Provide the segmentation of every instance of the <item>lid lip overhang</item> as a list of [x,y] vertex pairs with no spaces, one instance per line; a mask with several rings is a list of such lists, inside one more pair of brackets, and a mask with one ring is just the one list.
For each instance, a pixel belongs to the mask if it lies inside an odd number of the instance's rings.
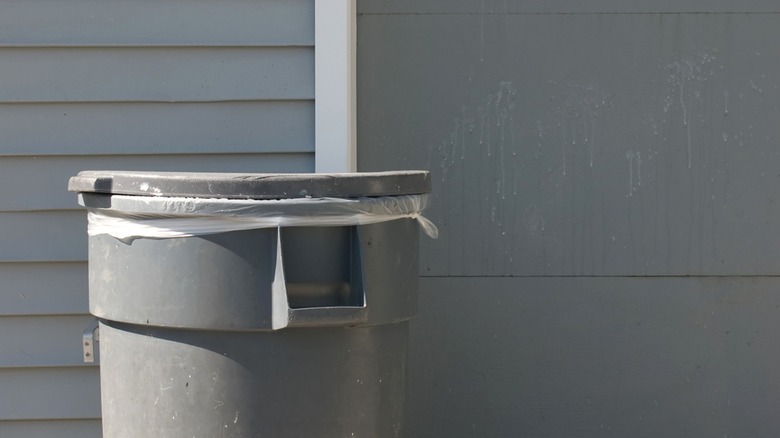
[[308,197],[339,197],[344,198],[386,196],[415,195],[431,193],[431,180],[429,171],[412,170],[375,172],[337,173],[241,173],[129,171],[88,170],[80,172],[69,180],[68,188],[70,192],[148,196],[214,198],[235,199],[284,199]]

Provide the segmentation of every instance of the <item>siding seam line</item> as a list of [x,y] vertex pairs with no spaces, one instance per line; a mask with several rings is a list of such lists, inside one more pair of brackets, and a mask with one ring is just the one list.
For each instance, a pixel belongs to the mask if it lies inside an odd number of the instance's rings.
[[652,279],[660,279],[664,278],[675,279],[727,279],[731,278],[736,279],[780,278],[780,274],[713,274],[669,275],[665,274],[657,275],[632,275],[627,275],[443,275],[439,276],[435,275],[421,275],[420,278],[441,279],[545,279],[609,279],[613,278],[618,279],[639,279],[643,278]]
[[418,12],[358,13],[358,16],[481,16],[485,15],[490,16],[517,15],[537,16],[542,15],[590,15],[594,16],[605,15],[779,15],[780,11],[774,12],[739,12],[735,11],[725,12],[678,12],[663,11],[659,12],[484,12],[456,12],[452,13],[442,12]]

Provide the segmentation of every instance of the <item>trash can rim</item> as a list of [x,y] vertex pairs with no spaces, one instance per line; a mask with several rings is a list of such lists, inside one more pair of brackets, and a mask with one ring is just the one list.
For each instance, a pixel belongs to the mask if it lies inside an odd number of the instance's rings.
[[173,172],[86,170],[69,179],[68,190],[73,192],[151,196],[169,196],[238,199],[283,199],[313,197],[364,197],[426,194],[431,191],[430,172],[416,170],[402,171],[339,173],[225,173],[203,172]]

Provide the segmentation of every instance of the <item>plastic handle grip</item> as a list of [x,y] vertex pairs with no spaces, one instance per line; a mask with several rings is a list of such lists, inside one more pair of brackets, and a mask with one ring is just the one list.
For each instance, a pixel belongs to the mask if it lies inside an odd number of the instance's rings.
[[[368,310],[364,287],[362,254],[359,243],[359,237],[354,240],[351,256],[350,283],[287,283],[284,272],[284,266],[281,233],[281,227],[277,231],[277,247],[276,264],[272,286],[272,329],[276,330],[289,327],[307,327],[352,326],[367,322]],[[332,293],[357,294],[357,299],[350,305],[329,305],[313,307],[297,307],[291,304],[288,291],[294,291],[298,294],[304,294],[316,295],[322,292]],[[351,227],[357,235],[357,227]]]

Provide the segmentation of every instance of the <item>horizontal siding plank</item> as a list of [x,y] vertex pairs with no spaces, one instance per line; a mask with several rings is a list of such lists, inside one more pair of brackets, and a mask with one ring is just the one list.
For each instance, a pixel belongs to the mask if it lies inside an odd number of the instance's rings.
[[0,102],[151,101],[171,102],[192,101],[312,99],[314,95],[314,56],[312,47],[286,47],[282,48],[250,47],[210,48],[198,47],[96,47],[92,48],[0,48],[0,76],[4,83],[0,90]]
[[81,209],[71,211],[13,212],[0,212],[0,227],[3,231],[0,235],[0,262],[41,261],[85,261],[87,252],[86,212]]
[[0,345],[0,368],[37,367],[87,366],[95,366],[91,364],[84,364],[82,358],[81,338],[83,331],[94,317],[86,315],[54,316],[4,316],[0,317]]
[[94,420],[69,420],[47,421],[0,421],[0,436],[4,438],[100,438],[102,435],[101,424],[100,420],[92,419]]
[[97,169],[115,169],[161,171],[229,172],[246,173],[255,173],[314,172],[314,156],[311,152],[290,154],[179,155],[109,156],[54,156],[32,157],[0,157],[0,187],[16,187],[16,189],[0,191],[0,211],[71,209],[76,207],[76,195],[66,191],[67,179],[82,170]]
[[446,0],[398,0],[394,1],[372,0],[361,0],[358,4],[358,14],[474,14],[527,13],[531,14],[540,13],[739,13],[754,12],[767,13],[780,12],[780,6],[776,0],[743,0],[736,2],[732,0],[637,0],[633,1],[615,0],[584,1],[580,0],[530,0],[518,1],[496,0]]
[[74,367],[72,368],[30,368],[0,369],[0,420],[71,419],[98,419],[100,415],[99,367]]
[[[87,266],[83,261],[74,263],[0,263],[0,317],[7,315],[51,315],[84,314],[88,313],[88,299]],[[4,359],[0,355],[0,362]]]
[[182,103],[27,104],[0,104],[0,155],[151,154],[188,154],[201,152],[220,153],[314,152],[314,126],[313,101],[291,101],[287,102],[252,102]]
[[98,0],[4,0],[0,17],[0,44],[37,44],[44,45],[49,43],[90,45],[95,44],[181,44],[204,43],[218,45],[235,44],[280,45],[312,45],[314,38],[313,0],[221,0],[217,2],[210,0],[113,0],[109,2]]

